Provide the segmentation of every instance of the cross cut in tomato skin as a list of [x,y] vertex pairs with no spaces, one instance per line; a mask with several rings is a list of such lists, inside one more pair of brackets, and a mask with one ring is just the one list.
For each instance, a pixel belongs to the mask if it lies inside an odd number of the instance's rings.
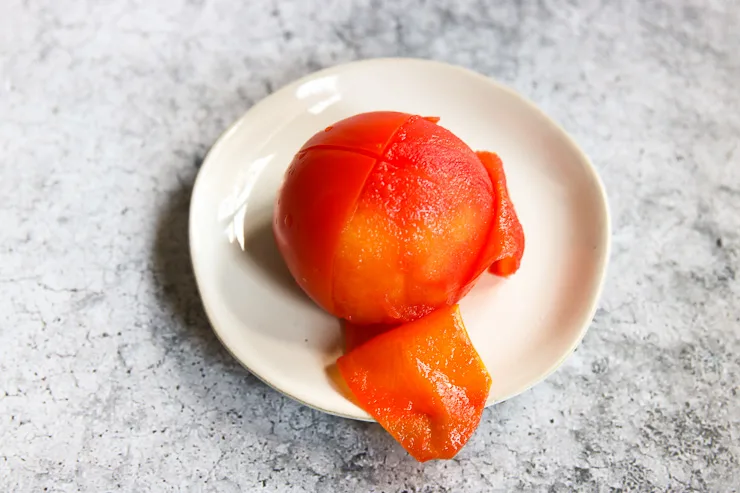
[[457,304],[439,309],[420,319],[387,331],[357,346],[339,359],[337,365],[342,376],[358,402],[418,461],[452,458],[468,440],[478,426],[490,389],[491,379],[482,361],[472,345],[461,318]]
[[358,114],[335,123],[310,138],[302,147],[303,152],[316,148],[334,148],[347,150],[361,154],[372,156],[378,159],[382,158],[383,151],[394,136],[399,128],[413,116],[406,113],[386,111]]

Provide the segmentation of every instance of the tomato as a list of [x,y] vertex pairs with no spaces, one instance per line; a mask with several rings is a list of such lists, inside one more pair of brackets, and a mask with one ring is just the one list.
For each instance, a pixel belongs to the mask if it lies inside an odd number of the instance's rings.
[[359,404],[379,422],[413,457],[420,461],[453,457],[467,441],[478,426],[490,390],[491,378],[471,343],[461,318],[457,304],[437,310],[423,318],[387,331],[356,347],[337,361],[339,371]]
[[388,139],[409,116],[402,113],[383,112],[361,114],[341,121],[314,135],[298,152],[289,167],[275,208],[273,229],[278,247],[292,275],[301,288],[319,305],[330,313],[334,312],[332,289],[333,261],[340,233],[354,212],[358,198]]
[[519,268],[524,250],[524,233],[509,196],[501,158],[491,152],[474,152],[452,133],[436,124],[439,119],[396,112],[363,113],[336,123],[309,139],[290,164],[275,208],[273,229],[279,250],[296,282],[323,309],[345,320],[345,354],[336,364],[353,397],[419,461],[453,457],[476,429],[490,388],[490,377],[469,339],[456,304],[487,269],[495,275],[510,276]]
[[480,274],[489,267],[502,248],[489,243],[501,241],[502,236],[492,234],[501,204],[501,184],[491,180],[495,175],[469,147],[452,133],[436,124],[437,118],[427,118],[396,112],[375,112],[362,114],[340,121],[312,137],[297,154],[287,171],[274,216],[276,242],[293,276],[306,293],[328,312],[358,324],[396,324],[417,319],[440,307],[456,303],[470,288]]

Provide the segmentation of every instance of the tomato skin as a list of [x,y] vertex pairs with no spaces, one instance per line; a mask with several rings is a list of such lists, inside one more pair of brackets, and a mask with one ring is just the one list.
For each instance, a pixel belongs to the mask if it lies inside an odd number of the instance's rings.
[[512,275],[519,269],[524,252],[525,240],[523,229],[509,195],[502,161],[497,154],[485,151],[478,151],[477,155],[488,172],[494,187],[496,213],[487,245],[482,254],[477,271],[478,275],[487,269],[493,274],[504,277]]
[[375,157],[376,159],[381,158],[384,150],[397,131],[412,115],[405,113],[386,111],[362,113],[337,122],[311,137],[300,150],[304,151],[318,147],[343,149]]
[[359,404],[369,413],[418,461],[452,458],[464,445],[478,426],[490,390],[491,378],[469,339],[457,305],[439,309],[427,316],[385,332],[356,347],[337,361],[339,371]]
[[368,175],[375,165],[376,159],[349,151],[330,149],[314,149],[298,153],[288,169],[285,181],[275,208],[273,220],[273,229],[277,245],[291,273],[298,284],[317,304],[330,313],[335,312],[332,292],[333,260],[339,234],[353,212],[357,198]]

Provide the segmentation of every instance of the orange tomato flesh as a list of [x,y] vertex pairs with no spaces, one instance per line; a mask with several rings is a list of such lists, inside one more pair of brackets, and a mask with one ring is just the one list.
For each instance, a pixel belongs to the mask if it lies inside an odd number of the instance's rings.
[[475,262],[487,239],[494,213],[493,188],[486,170],[469,147],[447,130],[424,118],[412,115],[396,132],[369,176],[357,201],[355,212],[340,234],[334,262],[334,314],[358,324],[395,323],[415,320],[442,306],[456,303],[464,286],[470,282]]
[[405,324],[381,334],[357,346],[337,361],[339,371],[358,402],[370,414],[418,461],[451,458],[463,447],[478,426],[491,384],[490,376],[470,341],[457,305],[442,308],[416,321]]

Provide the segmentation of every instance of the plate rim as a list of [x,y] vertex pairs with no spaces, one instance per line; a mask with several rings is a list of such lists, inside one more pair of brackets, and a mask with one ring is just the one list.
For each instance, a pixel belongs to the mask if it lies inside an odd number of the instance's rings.
[[600,240],[603,246],[603,252],[596,266],[598,284],[591,299],[588,314],[572,344],[564,354],[536,379],[521,390],[486,403],[485,408],[490,407],[523,394],[549,377],[569,359],[581,343],[592,324],[605,287],[611,256],[612,217],[606,188],[594,164],[585,152],[559,122],[548,115],[532,101],[512,88],[491,77],[459,65],[423,58],[397,57],[380,57],[352,61],[331,66],[310,73],[288,83],[266,96],[250,107],[221,133],[208,150],[199,168],[191,191],[188,215],[188,248],[191,266],[201,302],[212,330],[219,341],[236,361],[252,375],[269,387],[297,402],[308,407],[331,415],[354,420],[369,422],[376,422],[364,409],[365,416],[348,414],[324,408],[317,404],[307,402],[285,390],[277,387],[242,361],[225,341],[219,328],[213,322],[215,318],[212,309],[203,297],[202,282],[193,249],[195,231],[193,226],[196,213],[196,197],[202,187],[204,171],[238,127],[248,118],[249,114],[268,104],[281,95],[311,80],[347,70],[360,65],[397,64],[413,64],[430,66],[446,70],[451,70],[485,83],[500,91],[504,92],[539,115],[542,120],[553,128],[557,133],[580,158],[584,169],[591,178],[604,209],[603,225],[600,231]]

